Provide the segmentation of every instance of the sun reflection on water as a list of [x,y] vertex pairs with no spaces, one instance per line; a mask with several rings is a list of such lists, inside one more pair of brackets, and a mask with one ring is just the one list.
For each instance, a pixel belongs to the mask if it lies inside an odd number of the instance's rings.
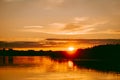
[[[0,67],[0,80],[17,80],[15,79],[20,80],[99,80],[97,79],[102,80],[120,80],[120,75],[118,75],[114,73],[105,73],[93,70],[89,70],[84,68],[79,68],[76,66],[75,66],[73,61],[69,60],[52,60],[51,58],[47,57],[33,56],[35,57],[31,56],[32,57],[28,56],[17,56],[16,58],[16,55],[13,59],[13,63],[12,64],[8,64],[7,62],[6,66],[8,67],[2,66],[4,67]],[[29,66],[26,66],[26,64],[28,65],[29,63]]]
[[73,68],[74,65],[72,61],[69,60],[68,62],[68,66],[69,68]]

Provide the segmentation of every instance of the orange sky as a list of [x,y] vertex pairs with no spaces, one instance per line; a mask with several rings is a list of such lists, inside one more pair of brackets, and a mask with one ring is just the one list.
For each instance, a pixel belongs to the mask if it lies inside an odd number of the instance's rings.
[[93,39],[116,39],[120,39],[120,0],[0,0],[0,41],[38,41],[42,39],[49,38],[72,38]]
[[0,49],[4,49],[3,48],[7,49],[11,49],[11,48],[15,50],[68,50],[69,47],[74,47],[76,49],[80,48],[82,49],[95,46],[98,45],[113,44],[120,44],[120,39],[115,39],[117,40],[113,39],[108,39],[110,40],[106,39],[93,39],[95,40],[91,39],[45,39],[47,40],[35,41],[37,42],[33,41],[14,41],[12,42],[0,41]]

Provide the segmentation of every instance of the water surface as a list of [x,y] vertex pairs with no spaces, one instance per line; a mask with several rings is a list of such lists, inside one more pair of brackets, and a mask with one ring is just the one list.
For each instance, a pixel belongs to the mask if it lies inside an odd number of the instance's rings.
[[99,71],[92,69],[88,69],[81,67],[77,67],[79,66],[75,65],[73,61],[69,60],[57,60],[57,61],[52,59],[48,57],[32,56],[16,56],[12,57],[0,57],[0,80],[120,80],[120,74],[118,74],[114,72],[105,72]]

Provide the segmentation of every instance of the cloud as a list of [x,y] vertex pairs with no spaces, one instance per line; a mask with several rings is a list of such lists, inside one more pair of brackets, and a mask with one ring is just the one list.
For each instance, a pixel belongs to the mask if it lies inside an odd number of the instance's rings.
[[107,34],[120,34],[120,30],[109,29],[107,30],[98,32],[98,33]]
[[25,26],[23,30],[23,31],[32,32],[43,33],[52,34],[67,35],[71,35],[86,34],[91,34],[93,30],[95,30],[98,25],[102,25],[106,23],[106,21],[101,21],[97,20],[99,21],[94,20],[90,21],[90,19],[85,17],[79,18],[78,16],[77,18],[75,17],[72,22],[68,23],[57,23],[59,22],[49,24],[44,26]]
[[75,17],[73,20],[73,22],[67,24],[65,28],[63,29],[67,29],[70,30],[71,29],[72,30],[77,29],[81,27],[83,27],[82,23],[88,20],[87,19],[86,17]]
[[0,44],[0,48],[4,48],[2,47],[7,48],[22,48],[35,47],[39,47],[43,45],[38,42],[33,42],[23,41],[9,42],[2,42],[1,40]]
[[73,23],[81,22],[79,21],[84,21],[88,20],[88,17],[75,17],[74,20],[75,22]]
[[63,47],[63,43],[65,46],[65,43],[53,41],[45,40],[41,41],[35,41],[37,42],[33,41],[14,41],[12,42],[0,41],[0,48],[45,48],[56,47],[60,47],[62,45]]
[[98,25],[101,25],[106,23],[106,21],[98,21],[100,20],[97,21],[93,19],[93,20],[90,18],[86,17],[78,18],[80,17],[75,17],[73,22],[72,23],[68,23],[63,29],[63,30],[71,32],[75,34],[87,34],[91,31],[95,29]]
[[[68,46],[69,43],[73,43],[77,45],[75,46],[78,46],[82,48],[86,46],[84,46],[82,45],[88,44],[92,44],[90,45],[95,44],[107,44],[105,43],[109,44],[113,43],[111,44],[117,44],[115,43],[120,44],[120,42],[118,39],[116,43],[115,41],[117,40],[111,40],[113,41],[109,40],[110,41],[106,40],[105,42],[98,40],[93,40],[95,41],[88,39],[67,39],[63,38],[65,39],[50,38],[48,39],[41,41],[35,41],[37,42],[33,41],[14,41],[12,42],[0,41],[0,49],[5,48],[20,48],[18,49],[23,48],[36,48],[34,49],[39,48],[48,48],[48,50],[51,46],[52,48],[61,47],[59,48],[63,47]],[[88,47],[87,45],[86,47]]]
[[33,28],[31,29],[36,28],[43,28],[43,26],[24,26],[24,28],[29,29],[30,29]]
[[67,24],[63,29],[64,30],[73,30],[78,28],[82,26],[76,24],[70,23],[71,24]]
[[52,23],[48,25],[48,28],[53,29],[60,29],[64,28],[65,24],[61,23]]

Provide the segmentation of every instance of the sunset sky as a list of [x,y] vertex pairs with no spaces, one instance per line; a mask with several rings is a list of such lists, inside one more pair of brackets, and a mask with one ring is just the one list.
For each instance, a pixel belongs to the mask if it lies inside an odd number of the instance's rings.
[[42,39],[51,38],[67,38],[86,39],[120,39],[120,0],[0,0],[0,41],[38,41]]

